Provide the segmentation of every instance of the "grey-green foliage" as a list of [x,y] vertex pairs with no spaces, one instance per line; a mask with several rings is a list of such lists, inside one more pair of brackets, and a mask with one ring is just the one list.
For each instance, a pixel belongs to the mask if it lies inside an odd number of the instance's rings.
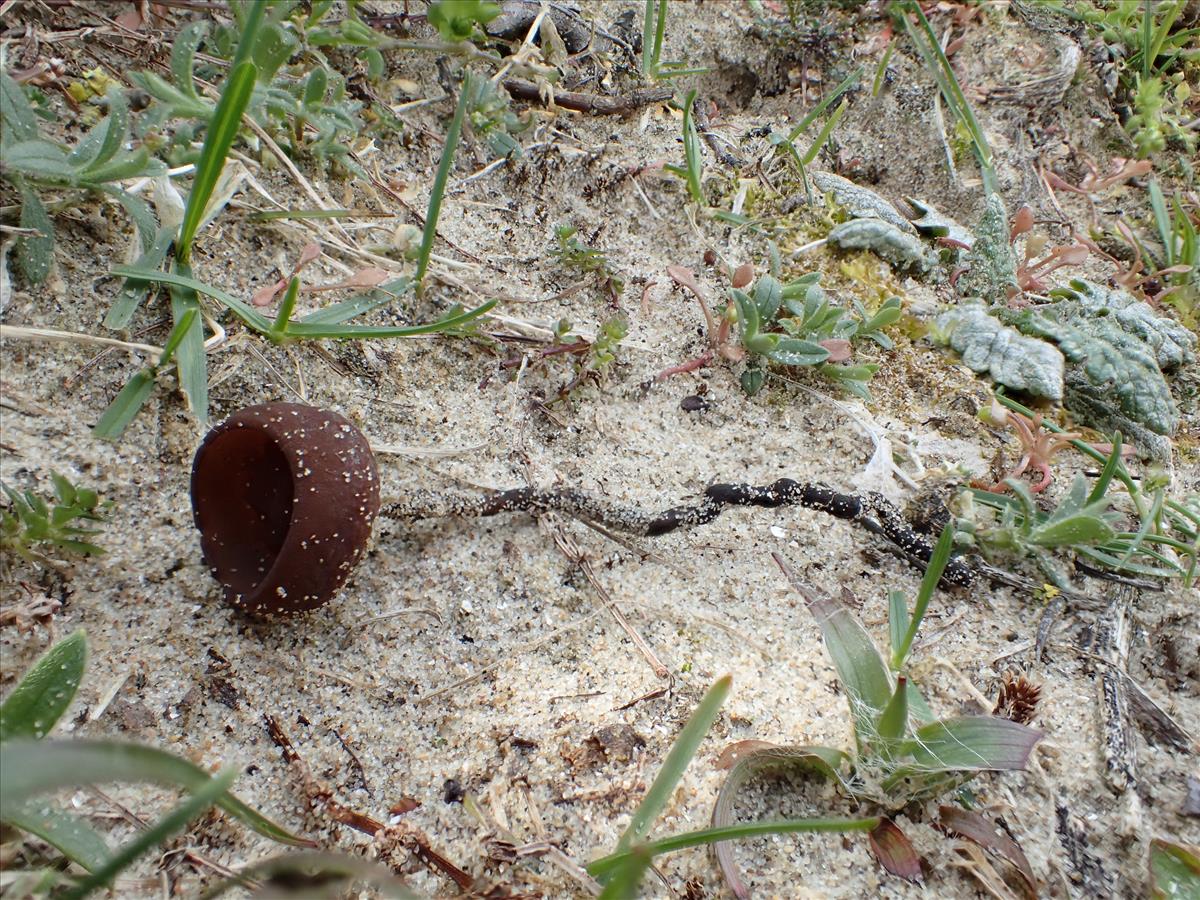
[[1001,304],[1006,302],[1010,289],[1015,290],[1018,286],[1016,275],[1017,260],[1010,241],[1010,230],[1006,208],[999,194],[988,195],[984,214],[976,231],[975,238],[970,250],[965,256],[964,263],[969,267],[956,284],[963,297],[978,297],[990,304]]
[[100,191],[116,199],[138,226],[144,250],[152,240],[158,225],[147,203],[120,188],[115,182],[135,177],[162,174],[166,166],[151,157],[147,148],[124,149],[130,133],[129,109],[125,95],[117,86],[110,89],[105,98],[109,112],[71,149],[42,137],[32,108],[21,87],[6,74],[0,73],[0,176],[14,185],[21,195],[20,227],[36,230],[37,235],[22,235],[16,245],[16,262],[30,283],[39,283],[49,274],[54,244],[53,222],[39,195],[38,188],[67,188]]
[[892,204],[879,194],[843,177],[827,172],[813,171],[810,176],[816,189],[828,194],[854,218],[876,218],[887,222],[907,234],[916,234],[914,227]]
[[52,506],[32,491],[19,492],[0,481],[0,486],[8,499],[8,505],[0,509],[0,550],[27,559],[39,559],[38,552],[66,552],[88,555],[102,554],[104,550],[90,541],[99,531],[81,524],[103,522],[110,503],[100,501],[96,491],[76,487],[65,477],[56,473],[52,476],[55,498]]
[[897,321],[902,314],[900,298],[889,298],[873,316],[860,303],[854,302],[858,318],[843,308],[831,304],[819,284],[820,273],[810,273],[785,285],[769,274],[759,278],[751,293],[734,288],[729,291],[736,308],[742,346],[751,355],[742,379],[742,387],[750,396],[761,389],[765,378],[763,366],[767,361],[789,366],[816,366],[821,373],[858,396],[868,397],[866,383],[879,368],[875,364],[843,365],[826,362],[832,353],[821,341],[870,339],[889,350],[893,343],[882,330]]
[[1131,294],[1119,288],[1109,289],[1081,279],[1070,281],[1070,287],[1053,291],[1051,295],[1076,301],[1082,314],[1098,317],[1107,317],[1128,334],[1138,339],[1150,348],[1159,367],[1165,371],[1195,360],[1197,336],[1180,323],[1159,315],[1146,303],[1138,300]]
[[997,383],[1038,396],[1060,401],[1063,396],[1064,356],[1055,346],[1037,338],[1026,337],[1016,329],[1005,325],[987,312],[986,308],[976,303],[949,309],[937,317],[936,332],[957,352],[961,354],[963,363],[977,373],[986,373]]
[[1155,349],[1135,332],[1125,330],[1117,319],[1102,308],[1087,309],[1074,297],[1066,297],[1055,303],[1019,311],[1000,310],[1002,318],[1027,335],[1043,338],[1056,344],[1066,358],[1091,386],[1110,392],[1123,416],[1161,435],[1172,435],[1179,424],[1179,414],[1158,364]]
[[508,91],[500,89],[490,78],[472,78],[462,88],[467,91],[466,116],[476,137],[485,141],[492,152],[500,156],[520,157],[521,153],[520,145],[512,136],[528,128],[528,123],[523,123],[512,110]]
[[853,219],[834,227],[828,234],[829,243],[841,249],[857,249],[870,250],[896,268],[909,269],[919,273],[927,272],[931,265],[930,257],[920,239],[913,234],[907,233],[886,221],[874,217]]

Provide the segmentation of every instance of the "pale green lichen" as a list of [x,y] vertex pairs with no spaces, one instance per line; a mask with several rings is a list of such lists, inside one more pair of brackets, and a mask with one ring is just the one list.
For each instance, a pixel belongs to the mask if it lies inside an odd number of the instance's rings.
[[978,304],[950,309],[936,319],[936,335],[961,355],[963,363],[977,373],[987,373],[997,383],[1038,396],[1060,401],[1063,396],[1064,356],[1056,347],[1036,338],[1027,337],[988,314],[985,308]]
[[1007,214],[1003,201],[997,194],[990,194],[987,199],[986,209],[976,232],[971,250],[965,255],[964,263],[969,269],[958,279],[957,288],[963,297],[978,297],[990,304],[1001,304],[1007,300],[1010,290],[1017,290],[1016,267],[1017,261],[1010,242],[1010,232]]
[[869,250],[897,268],[909,269],[922,273],[929,270],[931,262],[920,239],[911,234],[907,234],[882,219],[872,218],[861,218],[849,221],[837,226],[828,233],[828,240],[831,245],[846,250]]
[[810,176],[815,187],[823,193],[831,194],[836,203],[844,208],[852,218],[873,218],[883,220],[906,234],[915,235],[917,230],[892,204],[879,194],[845,178],[830,173],[813,171]]

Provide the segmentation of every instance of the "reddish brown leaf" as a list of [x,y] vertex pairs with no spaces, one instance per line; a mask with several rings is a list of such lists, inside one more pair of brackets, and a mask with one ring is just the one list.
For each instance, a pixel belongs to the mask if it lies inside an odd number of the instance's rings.
[[754,269],[752,263],[745,263],[733,271],[731,278],[731,283],[734,288],[742,288],[750,284],[754,278]]
[[893,821],[884,817],[877,827],[869,833],[870,845],[881,865],[890,873],[911,881],[922,881],[921,859],[908,839]]
[[979,813],[951,806],[940,806],[939,811],[939,824],[947,830],[974,842],[1008,862],[1019,875],[1022,892],[1027,898],[1037,898],[1036,880],[1031,867],[1020,846],[991,821]]
[[407,796],[403,796],[389,807],[389,815],[396,816],[402,815],[420,807],[421,803],[415,799]]
[[827,362],[833,363],[846,361],[851,357],[852,353],[851,345],[849,341],[844,339],[827,339],[819,342],[820,345],[830,352]]

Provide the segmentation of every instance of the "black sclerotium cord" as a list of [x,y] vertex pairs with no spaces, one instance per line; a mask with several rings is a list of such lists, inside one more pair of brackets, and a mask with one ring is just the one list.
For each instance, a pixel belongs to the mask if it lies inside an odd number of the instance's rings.
[[[384,516],[404,521],[451,516],[490,516],[508,512],[562,512],[625,533],[641,536],[657,536],[682,528],[690,528],[713,521],[727,506],[802,506],[855,522],[885,537],[908,555],[928,564],[934,545],[912,528],[893,504],[875,492],[864,497],[838,493],[823,485],[804,483],[784,478],[764,487],[745,484],[714,484],[708,487],[702,500],[697,505],[673,507],[657,515],[630,508],[613,505],[575,489],[540,490],[526,487],[500,491],[485,495],[447,494],[418,489],[380,511]],[[961,559],[949,560],[941,581],[966,588],[974,583],[976,571]]]

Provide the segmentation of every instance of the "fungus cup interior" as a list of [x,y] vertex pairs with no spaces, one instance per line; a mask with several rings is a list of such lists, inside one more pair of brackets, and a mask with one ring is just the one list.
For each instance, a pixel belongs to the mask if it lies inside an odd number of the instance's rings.
[[192,472],[191,492],[195,523],[200,532],[203,555],[215,578],[224,586],[227,601],[253,615],[289,615],[322,606],[333,597],[365,550],[379,505],[378,471],[367,440],[353,424],[336,413],[299,404],[274,403],[243,408],[211,431],[197,450]]
[[[294,485],[286,456],[275,441],[263,432],[247,428],[226,431],[214,440],[206,453],[197,459],[195,478],[200,485],[212,487],[193,497],[198,512],[203,509],[204,530],[221,537],[205,547],[206,562],[220,574],[226,586],[239,594],[252,593],[277,559],[282,549],[291,523]],[[229,490],[236,486],[245,486],[246,490]]]

